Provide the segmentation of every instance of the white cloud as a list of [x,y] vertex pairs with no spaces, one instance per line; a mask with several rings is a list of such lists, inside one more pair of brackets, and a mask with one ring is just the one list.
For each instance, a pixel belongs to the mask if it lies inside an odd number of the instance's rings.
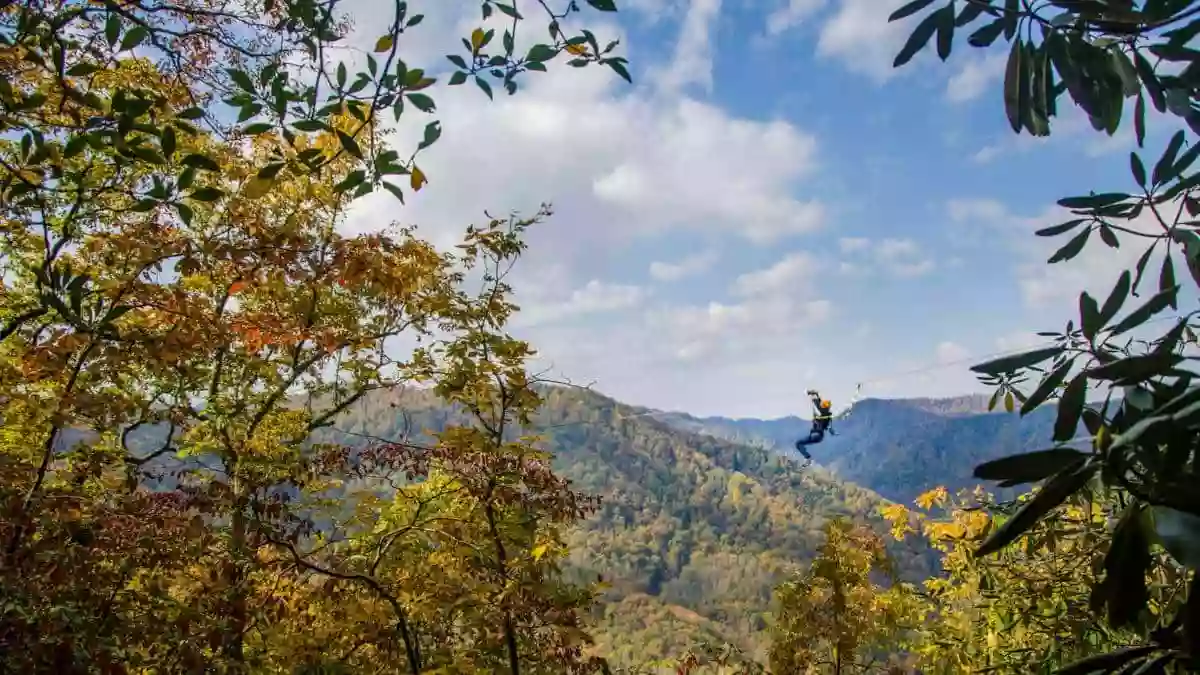
[[939,364],[946,365],[954,364],[969,359],[972,355],[970,351],[965,347],[957,343],[950,341],[943,341],[936,346],[936,358]]
[[846,254],[869,254],[875,265],[867,266],[850,262],[843,262],[838,270],[845,274],[866,273],[881,270],[893,276],[904,278],[922,276],[932,271],[935,267],[934,261],[923,253],[920,246],[913,240],[905,238],[887,238],[877,241],[861,237],[847,237],[839,240],[839,248]]
[[796,252],[789,255],[770,267],[739,276],[735,281],[733,289],[734,293],[740,296],[759,296],[807,289],[807,284],[815,274],[818,262],[806,252]]
[[567,298],[556,301],[537,301],[525,304],[515,318],[514,325],[520,327],[530,327],[589,314],[617,312],[638,306],[646,299],[647,293],[643,288],[632,285],[607,283],[593,278],[585,285],[572,291]]
[[945,93],[947,100],[958,104],[976,99],[991,87],[1003,75],[1006,63],[1006,55],[1002,53],[993,53],[980,57],[963,53],[961,68],[947,82]]
[[786,1],[769,14],[766,21],[765,32],[768,37],[775,37],[795,27],[824,5],[824,0],[784,0]]
[[659,261],[654,261],[650,264],[649,271],[651,277],[657,280],[666,282],[677,281],[707,271],[716,261],[718,257],[716,251],[707,251],[686,257],[674,263]]
[[822,27],[818,41],[817,51],[820,56],[838,58],[850,70],[869,76],[878,81],[886,80],[913,66],[921,57],[921,53],[909,64],[900,69],[893,68],[892,63],[903,44],[916,25],[917,17],[889,23],[887,19],[892,12],[904,4],[904,0],[840,0],[834,13]]
[[707,92],[712,90],[712,66],[713,52],[711,42],[712,25],[718,17],[721,7],[721,0],[691,0],[675,48],[673,60],[665,70],[656,72],[654,76],[664,90],[674,92],[690,85],[698,85]]
[[838,240],[841,251],[845,253],[850,253],[864,250],[869,248],[871,244],[871,240],[863,237],[843,237]]

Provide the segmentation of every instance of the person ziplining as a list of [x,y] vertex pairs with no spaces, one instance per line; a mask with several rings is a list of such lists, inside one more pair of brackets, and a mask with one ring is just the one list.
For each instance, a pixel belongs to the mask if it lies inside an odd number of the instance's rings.
[[805,461],[802,467],[808,467],[812,461],[811,456],[807,450],[806,446],[820,443],[824,438],[826,433],[837,435],[832,426],[833,417],[831,401],[822,398],[818,392],[810,389],[806,393],[810,396],[814,410],[811,429],[807,437],[799,439],[795,442],[795,447],[804,457]]

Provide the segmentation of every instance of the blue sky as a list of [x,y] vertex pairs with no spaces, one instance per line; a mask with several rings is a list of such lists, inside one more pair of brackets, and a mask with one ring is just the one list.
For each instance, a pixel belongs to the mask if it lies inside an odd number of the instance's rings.
[[[704,414],[769,417],[804,411],[803,390],[814,387],[842,399],[859,383],[870,396],[953,395],[978,388],[966,368],[972,358],[1037,342],[1031,332],[1059,327],[1068,319],[1080,287],[1103,294],[1141,249],[1094,250],[1054,270],[1043,264],[1055,245],[1032,236],[1034,229],[1066,219],[1053,209],[1056,198],[1095,189],[1129,189],[1130,128],[1109,139],[1073,112],[1057,121],[1050,141],[1016,137],[1004,118],[999,89],[1005,55],[970,48],[962,33],[947,64],[926,53],[897,72],[889,64],[914,24],[886,25],[892,0],[625,0],[615,17],[586,10],[584,18],[602,38],[620,37],[636,83],[631,86],[599,67],[578,70],[559,65],[526,79],[527,89],[491,104],[470,86],[437,92],[444,137],[422,161],[431,183],[404,208],[374,195],[357,206],[350,226],[364,231],[396,218],[447,245],[485,210],[533,212],[542,201],[554,204],[556,216],[536,227],[515,278],[524,313],[513,329],[541,349],[540,366],[628,402]],[[409,2],[427,15],[424,32],[405,47],[407,63],[433,65],[479,22],[477,3]],[[1148,166],[1177,124],[1152,120]],[[381,0],[353,0],[357,23],[392,4]],[[533,1],[519,1],[531,31],[542,32]],[[920,376],[892,374],[930,365]],[[421,127],[398,129],[403,139]]]

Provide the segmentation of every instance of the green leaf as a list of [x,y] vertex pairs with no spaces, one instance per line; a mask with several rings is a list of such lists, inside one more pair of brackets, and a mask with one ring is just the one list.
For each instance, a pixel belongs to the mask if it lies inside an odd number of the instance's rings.
[[180,111],[177,115],[177,117],[187,120],[196,120],[202,118],[205,113],[203,109],[198,107],[191,107]]
[[427,124],[424,130],[423,138],[417,149],[422,150],[432,145],[440,138],[442,131],[439,121],[436,120]]
[[998,551],[1014,541],[1028,530],[1044,515],[1061,504],[1070,496],[1086,484],[1097,468],[1097,464],[1088,464],[1085,459],[1080,459],[1049,479],[1043,488],[1021,506],[1015,514],[993,531],[975,551],[976,557],[982,557]]
[[1104,560],[1105,578],[1097,592],[1103,596],[1108,610],[1109,625],[1120,628],[1132,624],[1149,599],[1146,583],[1146,574],[1151,562],[1149,547],[1150,542],[1143,527],[1142,505],[1135,500],[1127,506],[1114,530],[1112,540]]
[[977,465],[973,473],[974,478],[992,481],[1008,481],[1013,484],[1034,483],[1055,474],[1086,459],[1089,455],[1070,448],[1053,448],[1004,457]]
[[1101,239],[1107,246],[1114,249],[1119,248],[1120,242],[1117,237],[1114,230],[1106,224],[1102,223],[1098,228]]
[[1083,334],[1089,341],[1093,339],[1102,326],[1100,320],[1100,312],[1098,304],[1088,293],[1084,292],[1080,294],[1078,302],[1080,314],[1080,323]]
[[295,121],[292,125],[296,130],[304,132],[318,132],[325,131],[329,129],[328,125],[324,121],[315,119],[304,119]]
[[490,98],[488,99],[493,99],[493,94],[491,86],[482,78],[478,76],[474,77],[476,85]]
[[165,126],[160,137],[160,145],[163,156],[169,160],[175,153],[177,142],[176,133],[173,127],[169,126]]
[[275,162],[266,165],[256,173],[256,178],[264,180],[272,180],[281,172],[285,165],[283,162]]
[[982,48],[990,46],[999,36],[1004,30],[1006,21],[1002,18],[997,18],[991,23],[984,26],[977,30],[968,37],[968,43],[975,47]]
[[896,10],[888,17],[888,22],[896,21],[910,16],[932,4],[934,0],[913,0]]
[[1177,562],[1193,570],[1200,569],[1200,516],[1164,506],[1154,505],[1149,508],[1157,539]]
[[194,153],[188,155],[181,160],[181,163],[186,166],[197,167],[195,168],[211,171],[220,171],[220,166],[212,159],[202,154]]
[[210,187],[202,187],[197,189],[188,195],[189,198],[203,202],[213,202],[220,198],[224,195],[224,191],[218,188],[209,186]]
[[261,122],[248,125],[242,130],[245,135],[258,135],[267,132],[274,128],[273,123]]
[[1058,200],[1058,205],[1069,209],[1095,209],[1113,205],[1129,199],[1130,195],[1122,193],[1102,193],[1085,196],[1071,197]]
[[1146,112],[1145,99],[1141,91],[1139,91],[1136,99],[1134,115],[1134,125],[1136,141],[1139,148],[1144,147],[1145,135],[1145,118]]
[[1077,256],[1083,249],[1090,236],[1091,228],[1089,227],[1076,235],[1053,254],[1048,260],[1048,264],[1053,264],[1069,260]]
[[1061,224],[1048,227],[1036,231],[1034,235],[1043,237],[1056,236],[1062,234],[1074,228],[1083,223],[1088,222],[1087,219],[1075,219]]
[[972,372],[997,375],[1012,372],[1032,366],[1062,354],[1064,350],[1061,346],[1037,349],[1014,355],[1006,356],[969,367]]
[[104,69],[101,66],[93,62],[80,62],[70,68],[66,72],[67,75],[75,77],[86,77],[86,76]]
[[1113,319],[1123,306],[1128,296],[1131,289],[1131,275],[1129,270],[1123,271],[1116,284],[1105,301],[1100,311],[1100,320],[1102,325],[1107,325]]
[[363,184],[366,178],[366,172],[362,169],[353,171],[343,180],[334,186],[335,191],[340,192],[344,192]]
[[1023,107],[1026,103],[1022,86],[1022,77],[1024,47],[1022,39],[1013,40],[1006,66],[1004,81],[1004,101],[1006,115],[1013,132],[1020,132]]
[[1178,290],[1178,286],[1161,290],[1141,306],[1128,315],[1112,328],[1112,336],[1116,336],[1140,326],[1156,314],[1171,305],[1174,300]]
[[1132,175],[1139,186],[1145,187],[1146,183],[1146,173],[1145,168],[1140,158],[1135,152],[1130,152],[1130,162]]
[[406,94],[407,100],[420,110],[427,113],[432,112],[435,108],[435,104],[432,98],[427,95],[419,93]]
[[339,129],[335,129],[336,134],[342,146],[346,152],[359,159],[363,158],[361,150],[356,140],[350,135]]
[[1132,356],[1088,369],[1085,374],[1092,379],[1109,380],[1119,384],[1126,383],[1130,384],[1143,382],[1153,377],[1165,374],[1183,361],[1184,357],[1173,353],[1159,354],[1151,354]]
[[450,76],[448,83],[451,86],[455,86],[463,84],[467,79],[467,73],[460,71],[456,71]]
[[1166,112],[1166,100],[1161,83],[1155,73],[1153,68],[1141,53],[1135,51],[1134,56],[1134,63],[1140,78],[1146,90],[1150,95],[1151,100],[1155,108],[1160,112]]
[[386,181],[381,181],[382,186],[392,194],[403,204],[404,200],[402,189],[397,186]]
[[939,12],[934,12],[923,19],[914,30],[894,60],[893,67],[899,67],[909,62],[928,42],[937,28],[941,16]]
[[535,44],[529,51],[526,57],[526,61],[531,62],[543,62],[554,58],[557,52],[551,47],[545,44]]
[[609,12],[613,12],[618,11],[613,1],[614,0],[587,0],[588,4],[597,10]]
[[1065,379],[1073,364],[1073,360],[1067,360],[1049,373],[1041,381],[1038,387],[1023,403],[1020,414],[1023,416],[1033,411],[1045,401],[1055,392]]
[[135,26],[125,33],[120,45],[120,51],[127,51],[135,48],[141,44],[149,35],[149,31],[143,26]]
[[938,16],[937,37],[936,47],[939,58],[944,62],[948,59],[951,53],[956,23],[955,24],[954,0],[950,0],[950,2],[937,12]]
[[176,202],[174,206],[182,222],[186,225],[190,225],[194,217],[194,213],[191,207],[182,202]]
[[1059,400],[1057,413],[1052,438],[1056,442],[1064,442],[1070,440],[1074,435],[1085,405],[1087,390],[1087,377],[1081,373],[1070,381]]
[[104,30],[106,39],[110,47],[116,45],[120,37],[121,22],[118,14],[110,9],[106,18]]
[[230,68],[226,71],[234,83],[244,90],[249,93],[254,93],[256,90],[253,82],[249,75],[244,71],[236,68]]
[[1155,186],[1168,182],[1174,177],[1172,170],[1175,164],[1178,153],[1181,148],[1185,138],[1185,134],[1183,130],[1179,130],[1173,136],[1163,154],[1158,161],[1155,166],[1152,173],[1152,179]]
[[632,83],[631,77],[624,63],[624,61],[616,59],[609,59],[602,62],[606,65],[626,81]]
[[502,13],[511,18],[519,20],[523,18],[519,13],[514,6],[506,5],[499,2],[494,2],[495,5]]

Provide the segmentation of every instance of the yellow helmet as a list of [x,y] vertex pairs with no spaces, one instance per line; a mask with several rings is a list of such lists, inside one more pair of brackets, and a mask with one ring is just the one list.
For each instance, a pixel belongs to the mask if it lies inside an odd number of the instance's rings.
[[822,400],[819,405],[823,408],[827,408],[831,407],[831,402],[828,400]]

